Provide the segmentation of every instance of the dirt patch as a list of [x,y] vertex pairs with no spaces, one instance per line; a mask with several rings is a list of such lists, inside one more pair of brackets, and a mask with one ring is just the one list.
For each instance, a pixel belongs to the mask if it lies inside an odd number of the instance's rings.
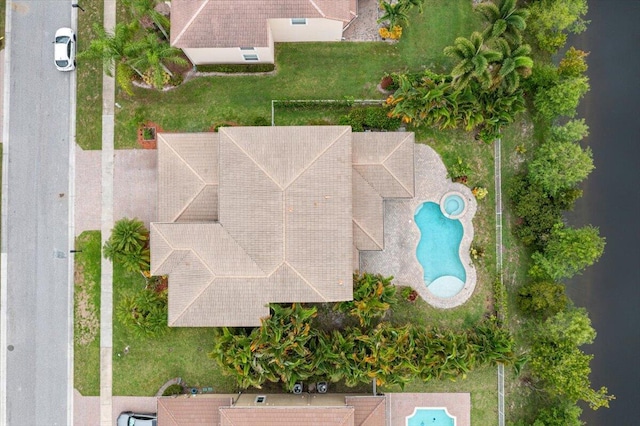
[[76,265],[74,276],[75,284],[75,301],[74,305],[75,323],[75,342],[80,345],[85,346],[94,341],[98,334],[100,325],[95,305],[91,301],[91,291],[95,283],[85,281],[84,274],[84,267],[81,265]]

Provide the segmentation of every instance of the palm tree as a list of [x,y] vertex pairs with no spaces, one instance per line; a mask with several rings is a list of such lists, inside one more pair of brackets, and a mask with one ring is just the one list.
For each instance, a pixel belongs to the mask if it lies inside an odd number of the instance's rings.
[[476,9],[485,19],[489,24],[483,33],[484,39],[495,39],[502,36],[513,45],[522,43],[522,32],[526,27],[526,20],[529,15],[529,9],[521,9],[516,7],[516,0],[500,0],[499,6],[490,1],[479,4]]
[[149,232],[141,221],[137,219],[132,219],[124,218],[116,222],[109,239],[104,243],[103,252],[106,259],[122,263],[126,269],[132,272],[149,269],[150,255],[148,244]]
[[167,41],[161,41],[154,33],[148,33],[138,46],[135,56],[130,59],[129,63],[134,69],[138,69],[150,75],[152,85],[157,89],[161,89],[166,82],[164,77],[172,75],[170,71],[166,68],[165,63],[171,63],[179,65],[187,65],[188,62],[181,56],[182,52],[180,49],[170,46]]
[[490,87],[492,81],[491,72],[494,64],[500,61],[503,58],[500,52],[487,48],[484,44],[484,39],[481,33],[474,32],[469,39],[462,37],[456,39],[453,46],[448,46],[443,50],[446,55],[458,60],[458,62],[450,73],[453,78],[452,83],[453,88],[461,89],[467,86],[471,80],[476,80],[485,88]]
[[166,40],[169,40],[169,36],[168,32],[170,25],[170,20],[164,15],[156,10],[155,7],[159,4],[158,0],[123,0],[124,5],[130,9],[133,15],[139,19],[144,26],[144,19],[150,19],[163,34]]
[[99,59],[103,60],[103,66],[107,75],[112,76],[118,64],[124,63],[135,48],[134,36],[138,28],[137,23],[128,24],[116,23],[113,33],[109,33],[101,26],[97,24],[94,25],[94,30],[96,37],[92,40],[88,49],[78,54],[78,58]]
[[381,6],[384,10],[384,14],[376,21],[379,23],[386,21],[389,21],[388,28],[391,29],[398,25],[401,26],[407,23],[409,18],[407,14],[407,6],[404,2],[400,2],[393,4],[389,3],[385,1],[381,1]]
[[525,44],[518,46],[513,50],[505,39],[500,38],[496,42],[498,48],[502,55],[502,61],[494,73],[494,78],[493,87],[500,87],[507,93],[513,93],[519,87],[520,77],[527,77],[531,74],[531,70],[534,63],[530,56],[531,50],[530,46]]

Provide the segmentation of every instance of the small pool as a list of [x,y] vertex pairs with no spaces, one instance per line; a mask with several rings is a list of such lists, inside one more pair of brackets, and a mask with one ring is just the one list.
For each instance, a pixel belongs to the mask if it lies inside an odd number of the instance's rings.
[[416,256],[424,271],[424,280],[430,292],[439,298],[450,298],[459,293],[464,287],[466,280],[466,272],[459,256],[459,250],[464,230],[459,220],[446,217],[442,212],[439,204],[431,202],[425,202],[418,207],[414,216],[414,220],[421,233],[421,237],[416,250]]
[[463,216],[466,211],[466,205],[463,197],[460,193],[456,192],[450,192],[445,194],[440,201],[440,207],[442,212],[445,217],[452,219],[457,219]]
[[447,408],[420,408],[416,407],[413,414],[406,418],[406,426],[456,426],[456,420],[455,416],[450,415],[446,409]]

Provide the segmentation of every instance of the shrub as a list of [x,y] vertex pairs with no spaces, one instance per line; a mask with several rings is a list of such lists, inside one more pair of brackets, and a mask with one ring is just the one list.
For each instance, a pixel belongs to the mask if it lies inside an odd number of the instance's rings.
[[553,316],[567,307],[568,299],[565,293],[565,289],[564,285],[551,281],[542,281],[525,284],[519,291],[517,302],[520,309],[525,313],[540,319],[544,319]]
[[263,116],[255,116],[251,121],[251,125],[254,126],[269,126],[271,125],[271,121],[267,118]]
[[272,64],[213,64],[209,65],[197,65],[197,71],[202,72],[210,72],[227,73],[231,74],[236,73],[261,73],[274,71],[276,65]]
[[347,125],[351,126],[353,131],[358,132],[362,132],[369,129],[393,131],[398,129],[401,124],[401,120],[398,118],[392,118],[388,116],[388,110],[382,107],[374,106],[368,107],[355,107],[346,115],[340,118],[339,123],[341,125]]
[[104,257],[114,262],[119,262],[129,271],[133,272],[149,270],[150,264],[150,254],[148,245],[149,233],[142,221],[136,218],[132,219],[124,218],[116,222],[110,237],[105,243],[103,249]]
[[178,395],[183,393],[183,388],[181,385],[177,384],[173,384],[169,386],[168,386],[163,393],[163,396],[169,396]]
[[461,157],[457,157],[456,161],[448,167],[448,176],[454,181],[465,183],[470,172],[470,166],[464,161],[463,161]]
[[159,337],[168,331],[167,320],[167,292],[165,291],[158,293],[150,289],[145,288],[134,294],[125,295],[121,300],[116,309],[116,317],[123,325],[134,333],[142,337]]
[[472,193],[476,198],[477,200],[481,200],[487,196],[488,195],[488,191],[486,188],[477,186],[472,189]]

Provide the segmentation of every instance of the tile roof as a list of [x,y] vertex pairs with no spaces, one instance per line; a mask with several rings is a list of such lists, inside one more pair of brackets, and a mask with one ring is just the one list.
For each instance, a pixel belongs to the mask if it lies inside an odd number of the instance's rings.
[[256,425],[265,426],[301,426],[305,425],[314,426],[354,426],[354,408],[345,406],[343,407],[300,407],[284,406],[282,407],[224,407],[220,408],[220,426],[252,426]]
[[182,396],[178,397],[158,397],[157,404],[158,424],[164,426],[205,426],[218,425],[220,420],[219,409],[222,406],[230,406],[232,401],[230,397],[209,397],[187,398]]
[[280,18],[324,18],[342,21],[346,24],[355,16],[353,0],[183,0],[171,0],[171,45],[182,48],[239,47],[268,47],[268,20]]
[[347,396],[344,403],[348,406],[353,406],[355,411],[354,422],[355,426],[386,426],[386,398],[383,396]]
[[151,272],[155,275],[169,274],[169,326],[258,326],[261,318],[268,316],[268,303],[344,301],[352,298],[352,274],[359,250],[381,250],[384,244],[382,203],[385,198],[411,196],[413,190],[413,135],[408,133],[353,134],[348,126],[310,126],[306,127],[237,127],[221,128],[218,134],[160,134],[158,147],[159,221],[151,223]]

